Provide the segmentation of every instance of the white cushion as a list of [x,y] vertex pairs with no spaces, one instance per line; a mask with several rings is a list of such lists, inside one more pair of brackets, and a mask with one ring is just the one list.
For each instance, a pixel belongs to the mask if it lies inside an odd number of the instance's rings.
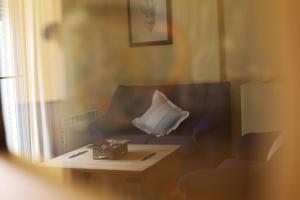
[[175,105],[160,91],[156,90],[153,95],[152,102],[151,106],[148,109],[142,116],[137,118],[132,121],[133,125],[139,129],[149,134],[159,137],[166,135],[170,133],[174,130],[189,116],[189,112],[183,110]]

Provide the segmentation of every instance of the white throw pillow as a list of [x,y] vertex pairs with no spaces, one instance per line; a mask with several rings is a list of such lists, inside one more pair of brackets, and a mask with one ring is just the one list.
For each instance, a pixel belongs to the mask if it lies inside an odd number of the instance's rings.
[[151,106],[148,109],[142,116],[137,118],[132,121],[133,125],[139,129],[149,134],[155,135],[156,137],[160,137],[166,135],[170,133],[174,130],[189,116],[189,112],[183,110],[175,105],[160,91],[156,90],[153,95],[152,102]]

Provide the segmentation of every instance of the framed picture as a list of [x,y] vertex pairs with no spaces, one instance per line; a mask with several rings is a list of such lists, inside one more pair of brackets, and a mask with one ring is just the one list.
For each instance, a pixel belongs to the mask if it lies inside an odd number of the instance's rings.
[[128,8],[129,37],[130,46],[133,47],[155,45],[163,45],[172,44],[173,40],[172,35],[171,0],[127,0]]

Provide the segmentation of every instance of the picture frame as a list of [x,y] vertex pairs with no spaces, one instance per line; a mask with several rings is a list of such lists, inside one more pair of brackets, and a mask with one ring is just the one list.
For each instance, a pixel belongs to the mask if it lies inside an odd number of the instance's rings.
[[128,17],[129,39],[129,43],[130,47],[152,46],[155,45],[168,45],[173,43],[172,26],[172,21],[171,0],[127,0]]

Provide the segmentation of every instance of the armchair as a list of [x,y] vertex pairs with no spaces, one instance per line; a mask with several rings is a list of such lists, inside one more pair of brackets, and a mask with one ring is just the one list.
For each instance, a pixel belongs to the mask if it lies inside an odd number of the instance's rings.
[[236,148],[235,158],[227,159],[222,162],[215,170],[199,170],[184,176],[179,180],[178,184],[181,191],[185,193],[187,200],[201,199],[222,200],[239,200],[252,199],[256,192],[256,186],[260,183],[261,175],[267,172],[270,162],[266,162],[268,152],[271,146],[278,134],[276,133],[250,133],[241,137],[237,143]]

